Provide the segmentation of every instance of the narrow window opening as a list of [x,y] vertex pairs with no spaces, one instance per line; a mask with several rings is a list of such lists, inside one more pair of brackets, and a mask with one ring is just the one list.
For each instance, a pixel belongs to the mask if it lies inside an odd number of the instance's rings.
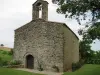
[[40,5],[39,8],[39,18],[42,18],[42,5]]

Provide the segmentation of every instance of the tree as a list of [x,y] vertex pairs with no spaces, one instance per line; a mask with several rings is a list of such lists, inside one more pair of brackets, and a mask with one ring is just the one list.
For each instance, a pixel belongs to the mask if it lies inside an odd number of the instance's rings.
[[[95,39],[99,39],[100,41],[100,21],[99,23],[100,15],[100,0],[52,0],[52,2],[58,4],[59,8],[58,6],[57,12],[61,14],[65,14],[65,17],[68,18],[75,18],[81,26],[81,21],[86,20],[87,20],[86,24],[85,27],[87,29],[81,30],[79,30],[79,34],[85,35],[84,34],[91,36],[90,37],[90,39],[95,40]],[[90,17],[88,17],[88,13],[89,13]],[[87,18],[89,18],[88,21]]]
[[1,46],[3,47],[5,45],[3,44],[0,45]]
[[84,60],[84,61],[92,57],[93,57],[93,51],[91,49],[91,45],[89,44],[93,41],[89,39],[88,40],[87,36],[84,35],[83,38],[84,38],[81,42],[80,40],[79,47],[80,59],[80,60]]
[[96,51],[95,50],[95,54],[94,58],[96,59],[100,59],[100,50]]

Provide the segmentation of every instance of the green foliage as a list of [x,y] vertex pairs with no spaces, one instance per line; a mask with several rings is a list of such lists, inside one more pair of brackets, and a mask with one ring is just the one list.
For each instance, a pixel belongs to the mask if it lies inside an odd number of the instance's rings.
[[81,68],[84,64],[84,60],[80,60],[80,61],[76,63],[72,63],[72,70],[73,72]]
[[87,40],[86,38],[84,39],[82,39],[84,40],[80,42],[79,48],[80,56],[80,60],[84,60],[84,63],[93,64],[99,64],[100,55],[100,51],[95,51],[91,50],[91,46],[90,43],[91,45],[91,40]]
[[8,52],[8,55],[13,55],[13,51],[12,50]]
[[6,51],[2,51],[2,54],[8,54],[8,52]]
[[2,65],[2,58],[0,56],[0,68]]
[[43,71],[44,69],[43,68],[43,64],[42,66],[43,62],[42,60],[41,63],[38,59],[38,69],[39,71]]
[[1,56],[0,58],[0,62],[2,60]]
[[8,64],[8,61],[6,60],[2,60],[1,56],[0,59],[0,67],[5,66],[9,65]]
[[0,50],[0,65],[1,67],[6,66],[8,65],[10,60],[12,59],[12,55],[9,55],[9,51]]
[[100,41],[100,22],[95,22],[97,23],[93,23],[95,24],[88,29],[88,34],[89,34],[91,39],[96,40],[94,39],[99,39]]
[[9,51],[0,50],[0,55],[1,59],[5,61],[9,61],[12,60],[12,55],[9,55]]
[[39,71],[43,71],[44,70],[41,64],[39,64],[39,68],[38,69]]
[[89,54],[91,54],[90,58],[87,58],[85,62],[88,64],[100,64],[100,51],[91,51],[93,52]]
[[88,64],[100,64],[100,59],[89,59],[85,62]]
[[21,61],[17,60],[11,60],[9,64],[12,65],[20,65],[21,63]]
[[[60,13],[65,14],[70,16],[68,17],[76,17],[76,19],[80,17],[81,16],[82,17],[83,15],[83,20],[84,20],[86,16],[87,18],[86,13],[86,12],[90,11],[91,13],[90,14],[92,15],[92,19],[93,21],[96,17],[97,19],[100,18],[100,10],[99,12],[100,8],[100,1],[98,0],[52,0],[53,4],[54,3],[56,2],[59,6],[59,8],[58,8]],[[67,12],[71,14],[69,14],[65,13]]]
[[95,59],[100,59],[100,50],[96,51],[95,52]]
[[73,72],[80,68],[81,67],[80,63],[73,63],[72,66],[72,70]]
[[[91,26],[91,28],[89,28],[88,31],[83,34],[83,40],[82,41],[81,40],[79,45],[80,59],[84,59],[86,62],[88,59],[100,59],[99,55],[100,55],[100,52],[99,51],[93,51],[93,50],[91,50],[91,43],[93,42],[93,40],[95,40],[97,38],[99,39],[99,33],[98,32],[100,32],[100,30],[98,31],[98,29],[96,29],[96,28],[99,28],[99,27],[97,27],[97,26],[100,26],[98,25],[96,26],[96,25]],[[94,28],[95,28],[95,29]],[[92,32],[91,32],[92,31]],[[99,58],[98,57],[99,57]]]
[[86,59],[94,57],[93,56],[93,51],[91,49],[91,44],[90,46],[91,41],[86,39],[82,41],[80,41],[79,47],[80,59],[81,60],[82,59],[86,60]]
[[7,66],[8,65],[8,61],[2,61],[2,66]]

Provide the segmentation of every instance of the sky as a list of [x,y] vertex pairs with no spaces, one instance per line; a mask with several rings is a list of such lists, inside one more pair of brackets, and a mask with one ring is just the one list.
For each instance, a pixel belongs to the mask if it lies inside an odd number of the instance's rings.
[[[4,44],[6,47],[10,47],[13,48],[14,42],[14,30],[24,25],[32,20],[32,4],[37,0],[0,0],[0,44]],[[56,11],[57,5],[53,4],[52,4],[51,0],[47,0],[49,3],[48,19],[49,21],[53,21],[65,23],[74,31],[79,38],[80,38],[80,37],[77,32],[78,30],[81,26],[79,26],[76,20],[68,19],[65,18],[64,14],[60,15],[62,14],[57,14]],[[96,43],[91,46],[93,46],[92,49],[96,50],[100,50],[99,46],[100,42],[100,41],[96,40]]]

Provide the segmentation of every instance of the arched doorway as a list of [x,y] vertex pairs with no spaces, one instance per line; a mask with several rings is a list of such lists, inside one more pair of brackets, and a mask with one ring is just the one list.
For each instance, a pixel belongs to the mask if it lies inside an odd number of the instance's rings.
[[33,69],[34,67],[34,57],[31,55],[27,55],[26,58],[26,68]]

